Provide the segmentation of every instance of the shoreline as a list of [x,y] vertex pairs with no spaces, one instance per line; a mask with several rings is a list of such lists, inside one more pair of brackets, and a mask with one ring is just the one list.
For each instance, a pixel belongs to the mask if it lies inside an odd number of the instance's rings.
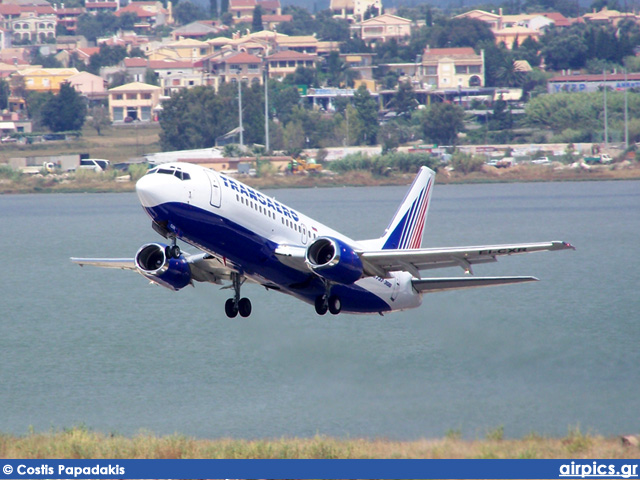
[[483,439],[463,440],[459,431],[451,431],[443,438],[400,441],[384,439],[349,438],[345,439],[317,435],[312,438],[286,438],[243,440],[227,438],[213,439],[200,439],[178,434],[159,436],[146,432],[131,436],[95,432],[83,426],[46,433],[29,433],[23,436],[6,434],[0,434],[0,455],[4,458],[35,458],[116,459],[120,458],[171,459],[183,458],[240,459],[364,459],[371,458],[424,459],[447,458],[459,459],[468,458],[582,458],[637,459],[640,452],[637,435],[622,437],[605,437],[581,433],[579,428],[570,428],[567,435],[561,438],[544,437],[533,433],[519,439],[505,439],[502,426],[487,432]]
[[[566,168],[558,169],[547,166],[525,165],[502,169],[485,166],[481,171],[464,174],[443,169],[438,170],[435,184],[477,184],[588,181],[611,181],[640,180],[640,163],[618,164],[585,168]],[[69,175],[38,175],[26,176],[15,179],[0,178],[0,194],[69,193],[118,193],[135,191],[135,182],[116,180],[113,175],[97,174],[93,176],[83,175],[81,179],[75,179]],[[354,170],[342,174],[324,175],[268,175],[260,177],[241,176],[237,177],[245,184],[259,189],[302,188],[322,188],[364,186],[384,186],[407,185],[411,183],[415,173],[392,173],[386,176],[377,176],[368,171]]]

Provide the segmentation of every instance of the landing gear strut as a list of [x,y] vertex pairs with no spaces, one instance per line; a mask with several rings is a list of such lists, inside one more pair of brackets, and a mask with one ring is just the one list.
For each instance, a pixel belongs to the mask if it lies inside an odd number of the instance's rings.
[[230,318],[235,318],[239,313],[241,317],[247,317],[251,314],[252,308],[251,301],[247,298],[240,298],[240,289],[245,280],[237,273],[231,273],[232,287],[234,290],[234,297],[229,299],[225,303],[225,313]]
[[331,314],[336,315],[340,313],[342,306],[341,301],[339,296],[331,293],[331,285],[329,282],[325,282],[325,295],[318,295],[315,300],[315,310],[318,315],[325,315],[328,310]]
[[165,252],[166,257],[169,259],[173,258],[175,259],[179,258],[181,254],[181,250],[179,246],[176,244],[177,240],[175,236],[170,237],[172,241],[172,245],[166,247]]

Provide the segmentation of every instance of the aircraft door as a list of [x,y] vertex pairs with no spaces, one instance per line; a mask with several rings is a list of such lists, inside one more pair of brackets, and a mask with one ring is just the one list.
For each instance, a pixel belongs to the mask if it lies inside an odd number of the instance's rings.
[[301,225],[301,240],[303,245],[306,245],[308,240],[308,231],[306,225],[302,224]]
[[209,177],[210,181],[211,191],[210,204],[215,207],[220,207],[221,203],[221,189],[218,178],[217,174],[211,172],[207,172],[207,176]]

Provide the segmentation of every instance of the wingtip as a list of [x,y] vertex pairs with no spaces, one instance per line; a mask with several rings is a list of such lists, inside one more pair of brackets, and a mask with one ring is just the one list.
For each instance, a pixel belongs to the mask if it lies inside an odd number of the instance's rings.
[[568,242],[562,241],[554,241],[553,243],[552,241],[552,246],[551,250],[563,250],[567,249],[576,250],[576,249],[573,245]]

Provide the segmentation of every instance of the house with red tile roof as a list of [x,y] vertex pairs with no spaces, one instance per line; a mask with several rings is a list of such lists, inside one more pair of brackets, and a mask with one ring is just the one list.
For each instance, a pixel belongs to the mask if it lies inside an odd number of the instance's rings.
[[86,47],[82,48],[77,48],[72,51],[72,55],[74,52],[78,59],[78,60],[82,61],[85,65],[89,65],[91,56],[92,56],[100,52],[100,47]]
[[55,14],[57,19],[57,24],[63,26],[68,32],[72,33],[76,31],[77,27],[78,18],[85,12],[85,8],[60,8],[54,7]]
[[139,17],[133,28],[137,31],[147,31],[157,26],[173,24],[173,20],[170,8],[164,8],[162,2],[146,1],[134,1],[114,13],[118,17],[126,13],[132,13]]
[[89,1],[87,0],[85,3],[86,12],[91,13],[105,12],[109,12],[109,11],[114,13],[120,8],[120,4],[119,0],[114,1],[112,0],[93,0]]
[[295,72],[296,68],[301,67],[310,68],[314,68],[318,56],[314,54],[310,54],[302,53],[290,50],[280,51],[266,57],[269,68],[269,78],[281,78],[287,75]]
[[238,52],[219,56],[218,58],[211,60],[211,74],[218,77],[218,82],[236,82],[241,81],[253,84],[254,83],[263,84],[263,63],[261,58],[245,52]]
[[351,28],[359,29],[360,37],[365,43],[380,42],[384,42],[391,39],[401,41],[409,37],[411,33],[411,27],[412,21],[408,19],[388,14],[384,14],[366,20]]
[[48,42],[52,42],[56,36],[56,30],[57,20],[54,9],[50,6],[32,5],[27,6],[8,4],[0,4],[0,16],[3,20],[2,25],[11,35],[13,43],[25,43],[38,44]]
[[252,22],[254,9],[259,5],[261,8],[263,15],[282,15],[280,0],[229,0],[229,12],[233,15],[234,23],[248,23]]

